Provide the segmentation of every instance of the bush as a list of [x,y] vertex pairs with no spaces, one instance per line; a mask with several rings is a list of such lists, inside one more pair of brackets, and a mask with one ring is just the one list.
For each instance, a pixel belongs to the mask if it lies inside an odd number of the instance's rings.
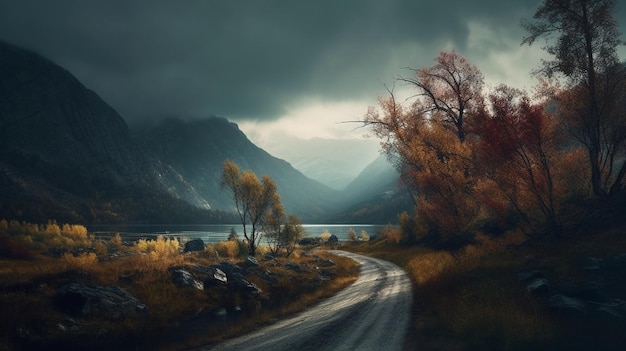
[[361,231],[361,235],[360,237],[362,241],[370,241],[370,235],[366,232],[368,231],[362,230]]
[[69,268],[79,269],[80,270],[88,270],[93,267],[98,263],[98,259],[96,253],[87,253],[75,256],[66,252],[60,259],[67,264]]
[[348,232],[348,236],[349,240],[353,241],[357,241],[357,235],[356,231],[352,228],[349,228]]
[[177,255],[181,252],[179,240],[173,238],[169,239],[165,238],[161,235],[159,235],[156,240],[152,240],[142,239],[138,240],[133,247],[133,250],[138,253],[143,253],[147,254],[153,260],[157,260],[170,258]]
[[321,234],[321,238],[322,242],[327,242],[331,236],[332,234],[327,230],[326,230]]
[[419,285],[426,283],[432,279],[437,278],[452,270],[454,270],[456,266],[455,258],[450,253],[443,251],[438,251],[423,254],[415,257],[410,260],[407,266],[408,272]]
[[389,243],[398,244],[402,241],[403,237],[403,235],[402,230],[398,227],[393,226],[389,224],[382,229],[381,229],[380,233],[381,237]]

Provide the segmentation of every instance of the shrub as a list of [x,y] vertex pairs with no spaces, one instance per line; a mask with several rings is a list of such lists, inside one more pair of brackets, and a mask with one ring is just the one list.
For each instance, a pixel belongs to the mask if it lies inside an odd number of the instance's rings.
[[348,236],[349,240],[354,241],[358,240],[357,239],[357,235],[356,231],[352,228],[349,228],[348,232]]
[[362,241],[369,241],[370,239],[370,235],[366,232],[368,231],[362,230],[361,231],[361,236],[360,236]]
[[0,231],[0,256],[16,259],[30,259],[34,257],[34,255],[28,242],[9,236],[5,233]]
[[60,259],[65,263],[71,268],[83,270],[88,270],[94,267],[98,263],[98,259],[96,253],[87,253],[75,256],[66,252]]
[[108,249],[106,243],[101,240],[99,240],[94,243],[94,250],[98,257],[106,257],[108,254]]
[[148,253],[155,257],[165,257],[181,253],[180,252],[180,245],[178,240],[173,238],[169,239],[165,238],[161,235],[159,235],[156,240],[141,239],[136,242],[134,246],[135,252],[142,253]]
[[416,256],[410,260],[407,266],[407,270],[414,280],[416,282],[421,285],[435,278],[439,277],[455,268],[456,264],[454,257],[450,253],[443,251],[438,251],[436,252],[432,252],[426,253]]
[[122,250],[124,247],[123,242],[119,233],[116,233],[109,241],[109,245],[113,248],[117,250]]
[[321,239],[323,242],[327,242],[331,236],[332,234],[327,230],[325,230],[321,235]]
[[239,257],[240,250],[240,246],[238,241],[231,240],[225,241],[209,245],[211,246],[211,251],[217,252],[220,257],[236,258]]
[[402,240],[403,239],[403,235],[402,231],[399,227],[395,227],[390,224],[389,224],[382,229],[381,229],[380,233],[381,237],[385,239],[386,241],[390,243],[399,244]]

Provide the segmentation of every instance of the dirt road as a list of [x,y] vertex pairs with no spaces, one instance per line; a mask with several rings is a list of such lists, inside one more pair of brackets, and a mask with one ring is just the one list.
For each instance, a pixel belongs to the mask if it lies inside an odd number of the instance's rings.
[[266,350],[271,351],[294,350],[298,351],[313,350],[319,351],[328,350],[402,350],[405,336],[409,323],[412,298],[411,283],[404,271],[390,262],[342,251],[335,251],[336,254],[353,258],[361,264],[361,274],[356,282],[336,295],[307,310],[292,317],[251,333],[202,350]]

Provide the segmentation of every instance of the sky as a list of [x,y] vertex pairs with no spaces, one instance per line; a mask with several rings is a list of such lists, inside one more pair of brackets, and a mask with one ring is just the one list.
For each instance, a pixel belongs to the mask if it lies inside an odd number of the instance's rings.
[[[540,44],[520,46],[525,33],[519,24],[522,18],[530,19],[541,1],[535,0],[318,0],[314,1],[264,0],[0,0],[0,39],[37,52],[64,67],[116,109],[129,124],[168,117],[200,118],[212,115],[224,117],[237,123],[253,142],[277,156],[290,154],[288,161],[297,162],[297,151],[315,154],[306,141],[312,139],[362,139],[367,130],[349,121],[360,120],[367,110],[398,76],[411,76],[410,68],[430,67],[441,50],[455,50],[476,65],[484,74],[487,85],[505,84],[530,89],[535,82],[529,73],[545,55]],[[616,17],[626,33],[626,6],[618,2]],[[372,159],[376,148],[367,148]]]

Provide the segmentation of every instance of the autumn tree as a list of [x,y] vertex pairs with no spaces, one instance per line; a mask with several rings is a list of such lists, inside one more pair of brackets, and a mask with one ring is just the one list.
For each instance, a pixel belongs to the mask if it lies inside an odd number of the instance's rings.
[[559,160],[565,158],[557,122],[551,118],[545,108],[545,101],[533,101],[524,91],[501,85],[489,95],[488,102],[479,116],[475,131],[480,137],[477,148],[482,180],[481,186],[477,192],[477,198],[488,204],[500,217],[509,216],[509,208],[518,214],[524,222],[534,227],[540,222],[547,224],[550,231],[556,234],[560,233],[561,227],[558,210],[564,194],[557,170],[561,165]]
[[538,73],[550,76],[561,75],[566,78],[569,86],[567,93],[561,95],[559,107],[565,116],[564,121],[569,131],[587,150],[590,169],[591,183],[594,194],[600,197],[609,197],[620,191],[626,170],[626,116],[623,109],[625,69],[619,62],[615,48],[620,44],[618,25],[612,14],[616,4],[615,0],[544,0],[531,21],[524,21],[523,25],[529,34],[521,43],[530,45],[540,38],[544,38],[546,42],[545,50],[554,58],[544,61]]
[[483,84],[482,75],[477,68],[454,52],[441,52],[437,60],[437,64],[431,67],[415,70],[416,78],[400,78],[402,82],[407,82],[417,90],[415,98],[409,106],[397,101],[392,88],[388,89],[389,97],[379,99],[379,110],[371,106],[362,122],[372,127],[375,134],[383,140],[382,145],[389,156],[393,159],[417,205],[418,215],[433,223],[448,238],[465,233],[479,212],[478,204],[473,197],[473,189],[475,182],[475,173],[471,143],[467,142],[469,132],[468,123],[482,104],[481,92]]
[[430,115],[437,119],[439,123],[454,132],[460,141],[464,142],[467,132],[466,121],[469,115],[481,105],[482,99],[483,76],[479,69],[453,50],[450,52],[442,51],[437,58],[435,66],[419,69],[413,69],[416,77],[404,78],[399,78],[417,89],[417,98],[415,108],[419,109],[418,113]]
[[[256,253],[256,249],[262,238],[262,228],[272,207],[278,207],[280,200],[275,182],[268,176],[262,176],[261,182],[252,171],[248,170],[241,172],[236,164],[229,160],[224,162],[221,185],[229,189],[237,212],[243,227],[243,235],[248,242],[250,255],[254,256]],[[250,229],[248,232],[248,224]]]
[[280,204],[273,206],[267,217],[264,227],[264,231],[271,253],[276,256],[283,253],[287,258],[294,252],[299,241],[304,237],[305,231],[299,219],[296,215],[291,214],[287,216],[283,206]]

